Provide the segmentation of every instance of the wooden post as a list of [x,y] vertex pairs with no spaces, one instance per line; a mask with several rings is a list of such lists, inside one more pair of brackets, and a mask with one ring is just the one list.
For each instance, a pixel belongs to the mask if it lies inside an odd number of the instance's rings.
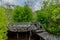
[[29,40],[31,40],[31,32],[30,30]]
[[17,31],[17,40],[18,40],[19,36]]

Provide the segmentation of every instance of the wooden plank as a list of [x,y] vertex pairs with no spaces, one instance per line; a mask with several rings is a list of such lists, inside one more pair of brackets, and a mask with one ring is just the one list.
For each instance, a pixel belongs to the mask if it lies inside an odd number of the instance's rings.
[[47,32],[44,32],[40,33],[36,33],[37,35],[41,37],[45,40],[60,40],[60,36],[56,36],[51,34]]

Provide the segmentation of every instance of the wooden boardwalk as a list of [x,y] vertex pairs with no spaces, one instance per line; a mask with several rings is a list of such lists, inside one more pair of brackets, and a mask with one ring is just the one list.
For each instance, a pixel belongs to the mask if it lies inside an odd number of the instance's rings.
[[37,29],[36,35],[38,35],[38,36],[43,38],[45,40],[60,40],[60,36],[58,36],[54,35],[42,30],[38,31]]

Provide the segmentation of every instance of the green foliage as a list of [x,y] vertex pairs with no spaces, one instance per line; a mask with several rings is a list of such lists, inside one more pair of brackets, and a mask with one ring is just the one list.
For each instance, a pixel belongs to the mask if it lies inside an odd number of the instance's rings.
[[33,13],[32,15],[34,16],[32,16],[33,20],[32,22],[36,22],[37,20],[37,13]]
[[0,40],[7,40],[7,27],[8,21],[7,16],[5,12],[5,9],[2,7],[0,7]]
[[32,20],[32,9],[27,5],[25,5],[24,8],[24,12],[22,16],[24,16],[22,18],[23,22],[31,22]]
[[12,17],[12,21],[15,22],[28,22],[32,21],[32,11],[29,7],[28,5],[23,6],[25,7],[17,6],[13,9]]
[[15,22],[20,22],[22,17],[21,18],[21,14],[23,14],[23,10],[24,11],[22,7],[18,6],[16,6],[13,10],[12,17],[12,21]]
[[57,5],[49,4],[47,7],[43,8],[37,12],[37,19],[40,23],[41,22],[42,25],[47,31],[56,35],[60,35],[60,30],[59,32],[60,28],[60,7],[57,3]]

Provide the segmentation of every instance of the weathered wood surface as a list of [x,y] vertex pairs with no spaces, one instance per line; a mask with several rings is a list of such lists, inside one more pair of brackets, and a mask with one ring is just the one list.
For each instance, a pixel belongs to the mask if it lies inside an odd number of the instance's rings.
[[36,34],[46,40],[60,40],[60,36],[56,36],[45,31],[38,33],[36,33]]
[[[21,32],[28,31],[35,30],[39,27],[37,27],[33,24],[32,24],[29,22],[22,22],[18,23],[13,23],[9,25],[8,30],[10,31],[17,32]],[[38,25],[37,24],[37,26],[38,26]]]

